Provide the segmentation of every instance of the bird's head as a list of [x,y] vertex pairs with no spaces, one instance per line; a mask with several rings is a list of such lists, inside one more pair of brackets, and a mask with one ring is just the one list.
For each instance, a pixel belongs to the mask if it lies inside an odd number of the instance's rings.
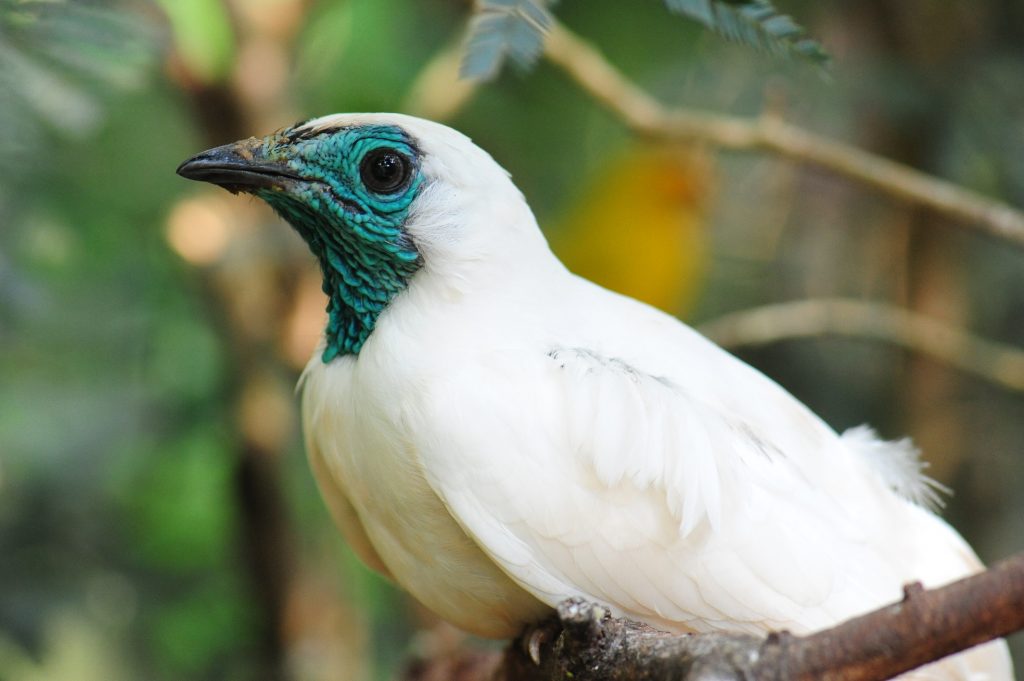
[[488,155],[459,133],[436,123],[397,114],[336,114],[297,124],[262,138],[251,138],[205,151],[182,163],[177,172],[185,178],[213,183],[230,191],[251,193],[265,201],[297,230],[320,261],[323,274],[323,288],[329,299],[324,363],[339,355],[358,354],[382,313],[422,270],[448,275],[454,281],[464,277],[459,271],[469,264],[506,261],[525,248],[539,254],[547,250],[530,211],[504,171]]

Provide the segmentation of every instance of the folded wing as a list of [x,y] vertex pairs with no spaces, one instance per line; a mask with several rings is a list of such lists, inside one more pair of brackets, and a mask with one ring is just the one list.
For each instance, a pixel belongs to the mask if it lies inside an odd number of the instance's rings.
[[[901,585],[900,562],[911,547],[889,530],[895,520],[943,523],[893,494],[846,451],[835,434],[806,433],[808,447],[831,447],[834,451],[794,451],[794,434],[781,444],[755,422],[698,398],[671,377],[654,375],[586,348],[553,348],[545,355],[527,360],[514,355],[489,361],[487,381],[477,371],[452,374],[430,398],[427,434],[417,446],[430,482],[468,534],[517,582],[540,599],[552,604],[571,594],[607,603],[618,611],[671,629],[813,630],[897,597]],[[805,463],[829,456],[835,459],[827,481],[814,479],[829,467]],[[831,487],[845,469],[849,484],[838,494]],[[787,404],[765,404],[768,411],[788,408]]]

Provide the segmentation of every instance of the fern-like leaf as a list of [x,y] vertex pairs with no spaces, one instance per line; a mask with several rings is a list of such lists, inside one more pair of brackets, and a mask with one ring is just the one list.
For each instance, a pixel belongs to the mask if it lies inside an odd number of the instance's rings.
[[670,10],[693,19],[729,40],[772,54],[799,57],[821,66],[827,66],[830,58],[818,42],[806,37],[805,31],[788,16],[780,13],[769,0],[747,0],[742,2],[719,0],[664,0]]
[[499,73],[506,60],[511,60],[523,69],[532,66],[542,52],[544,36],[553,20],[548,8],[552,0],[481,0],[470,23],[468,45],[461,67],[461,75],[466,78],[484,80],[491,79]]
[[[104,96],[115,90],[129,89],[141,84],[157,53],[159,40],[156,28],[143,16],[127,10],[126,4],[117,0],[0,0],[0,128],[6,131],[30,129],[42,124],[70,135],[84,135],[96,129],[102,117]],[[0,152],[5,147],[0,140]]]

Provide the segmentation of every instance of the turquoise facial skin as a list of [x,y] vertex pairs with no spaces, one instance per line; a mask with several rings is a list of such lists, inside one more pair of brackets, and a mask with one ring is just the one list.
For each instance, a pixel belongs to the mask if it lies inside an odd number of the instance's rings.
[[[418,152],[412,140],[398,127],[373,125],[342,128],[311,134],[291,128],[263,139],[262,154],[265,160],[285,167],[296,176],[278,187],[260,188],[254,192],[296,229],[321,263],[324,293],[329,297],[325,348],[320,359],[326,364],[338,356],[357,355],[372,332],[380,314],[397,294],[404,290],[413,274],[423,265],[421,256],[405,229],[412,203],[424,185]],[[362,180],[360,166],[369,153],[382,149],[394,150],[410,162],[409,180],[392,192],[375,192]]]

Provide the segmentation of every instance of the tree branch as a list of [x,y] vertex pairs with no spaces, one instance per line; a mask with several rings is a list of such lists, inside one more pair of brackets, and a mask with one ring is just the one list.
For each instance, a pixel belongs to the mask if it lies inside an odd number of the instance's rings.
[[718,344],[727,347],[762,345],[788,339],[838,335],[884,341],[930,356],[961,370],[1011,390],[1024,391],[1024,351],[1009,345],[983,339],[958,328],[893,305],[839,298],[835,299],[815,299],[773,304],[728,314],[697,326],[700,331]]
[[809,132],[767,113],[755,119],[713,114],[680,108],[669,109],[626,78],[594,47],[556,22],[548,34],[545,44],[547,58],[566,72],[577,84],[638,133],[656,137],[702,142],[730,150],[765,150],[854,179],[901,199],[927,207],[1024,247],[1024,213],[1007,204],[987,197],[958,185],[843,143]]
[[[1018,554],[979,574],[930,591],[917,584],[906,587],[903,600],[806,638],[774,633],[763,639],[747,635],[723,633],[675,636],[629,620],[610,618],[604,608],[578,599],[569,599],[558,606],[557,614],[500,653],[466,652],[467,664],[455,665],[449,656],[440,660],[444,670],[459,669],[458,681],[623,681],[639,679],[676,679],[680,681],[881,681],[985,642],[1024,629],[1024,554]],[[426,681],[440,678],[429,661],[419,661],[407,671],[404,681]]]
[[810,636],[782,638],[776,650],[754,663],[756,680],[787,679],[791,681],[882,681],[923,665],[1024,628],[1024,554],[1017,554],[984,572],[937,589],[926,590],[916,583],[905,588],[902,601]]

